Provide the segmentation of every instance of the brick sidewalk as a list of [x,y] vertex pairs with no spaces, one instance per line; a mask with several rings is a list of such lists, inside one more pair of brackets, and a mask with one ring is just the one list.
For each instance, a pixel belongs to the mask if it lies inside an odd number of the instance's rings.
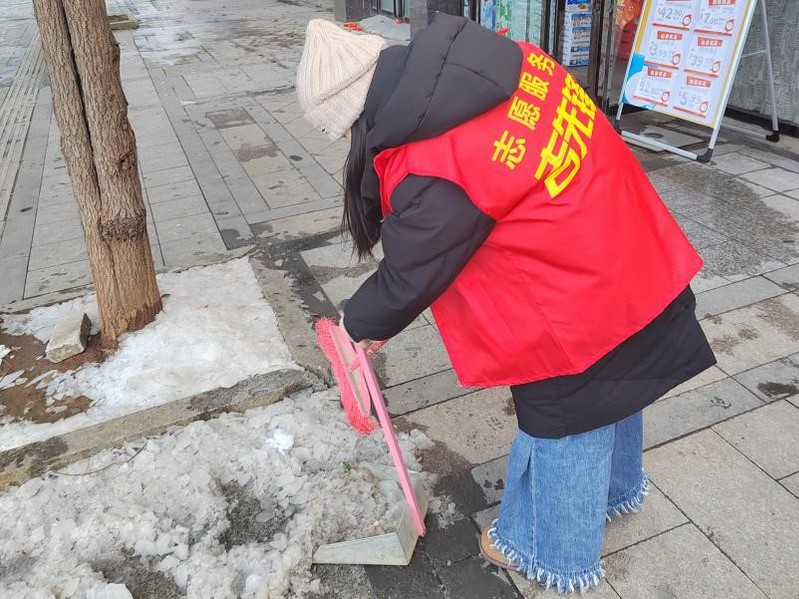
[[[665,155],[635,150],[653,181],[708,263],[695,283],[702,323],[718,355],[720,364],[646,410],[646,465],[654,484],[646,509],[609,527],[605,547],[609,582],[592,594],[598,599],[798,598],[799,579],[799,303],[799,160],[788,152],[722,135],[722,143],[710,165],[698,165]],[[140,19],[140,29],[117,34],[123,49],[122,70],[140,150],[140,163],[149,211],[149,228],[156,263],[165,268],[197,261],[201,256],[251,244],[262,245],[291,278],[310,315],[331,314],[373,270],[374,262],[359,266],[336,230],[341,214],[341,178],[346,142],[331,143],[303,121],[291,88],[307,19],[330,14],[306,3],[245,0],[222,10],[217,0],[114,1],[112,12],[129,11]],[[440,475],[436,493],[455,505],[451,526],[429,531],[408,568],[317,568],[341,597],[412,598],[443,597],[476,599],[549,596],[517,577],[495,571],[477,556],[477,527],[492,519],[501,496],[507,449],[516,429],[508,390],[477,391],[458,387],[430,315],[425,314],[377,355],[376,364],[398,426],[424,429],[437,445],[425,458],[425,468]],[[66,290],[89,282],[79,223],[59,150],[57,130],[50,115],[49,92],[42,77],[38,93],[25,96],[32,114],[5,228],[0,239],[0,303]],[[0,98],[7,97],[11,76],[31,55],[34,37],[24,3],[1,9]],[[666,122],[665,130],[686,132]]]

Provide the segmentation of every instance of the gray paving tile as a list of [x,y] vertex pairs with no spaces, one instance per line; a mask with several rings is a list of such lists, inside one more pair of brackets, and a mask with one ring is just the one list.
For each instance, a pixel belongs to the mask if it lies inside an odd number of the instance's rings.
[[179,144],[174,143],[164,144],[166,145],[143,150],[139,156],[139,161],[141,168],[145,175],[165,170],[172,170],[180,168],[188,167],[188,161]]
[[713,366],[686,382],[667,393],[664,397],[670,397],[682,394],[711,384],[723,380],[729,376],[717,367]]
[[[547,590],[536,582],[530,581],[519,573],[511,572],[509,575],[514,584],[524,599],[562,599],[563,595],[559,594],[553,589]],[[599,586],[586,593],[586,596],[595,599],[619,599],[619,596],[607,581],[603,581]]]
[[352,245],[344,241],[343,237],[339,236],[329,241],[328,244],[303,251],[300,254],[305,262],[312,267],[322,267],[352,269],[358,267],[359,263],[357,258],[352,251]]
[[471,516],[476,525],[480,530],[493,523],[494,520],[498,518],[500,506],[498,504],[472,514]]
[[80,221],[76,219],[63,221],[47,224],[37,225],[33,232],[33,245],[41,245],[77,239],[83,237],[83,230],[81,226]]
[[347,154],[336,149],[332,149],[314,155],[314,159],[331,175],[340,171],[344,168]]
[[731,281],[711,271],[707,267],[703,267],[691,283],[691,287],[696,294],[730,284]]
[[688,524],[643,542],[611,556],[607,560],[606,567],[610,583],[622,599],[664,598],[687,599],[767,599],[766,595],[761,591],[693,525]]
[[728,374],[736,374],[799,352],[799,295],[788,294],[703,320],[701,324],[716,354],[719,368]]
[[38,270],[28,270],[25,288],[25,297],[27,298],[47,293],[65,290],[91,284],[91,275],[88,260],[54,266]]
[[783,267],[784,263],[775,259],[763,252],[755,250],[735,240],[731,240],[717,245],[703,248],[700,252],[710,270],[731,281],[738,281]]
[[226,252],[226,248],[220,236],[212,237],[199,237],[187,238],[175,241],[164,242],[160,243],[164,261],[167,267],[174,267],[186,265],[190,265],[199,259],[211,255],[221,255]]
[[74,239],[42,245],[34,246],[31,249],[28,268],[32,270],[36,270],[59,265],[88,259],[86,252],[85,240],[82,236]]
[[510,392],[506,389],[491,389],[481,391],[418,411],[401,418],[404,425],[419,428],[423,431],[435,442],[459,458],[471,464],[481,464],[495,459],[507,454],[511,443],[517,434],[517,425],[515,416],[509,415],[506,408],[510,399]]
[[722,243],[729,240],[729,237],[702,224],[690,218],[685,217],[678,219],[681,227],[695,247],[700,250],[704,248]]
[[299,123],[306,120],[302,119],[283,126],[297,139],[306,150],[313,155],[319,154],[333,147],[334,151],[341,153],[342,151],[346,154],[346,150],[342,150],[340,142],[331,141],[326,135],[312,127],[303,134],[298,135],[294,130],[299,128]]
[[[376,265],[363,263],[352,269],[341,269],[339,275],[329,278],[337,269],[333,267],[311,267],[311,273],[316,277],[329,300],[336,306],[340,306],[343,301],[351,298],[364,282],[374,273]],[[416,319],[414,326],[427,324],[423,319]]]
[[0,280],[2,280],[2,285],[0,285],[0,305],[6,304],[23,299],[27,270],[28,258],[24,256],[15,258],[0,259]]
[[732,379],[727,379],[680,395],[660,400],[645,410],[644,425],[645,447],[652,447],[707,427],[762,405],[761,401],[749,391]]
[[175,219],[157,222],[156,226],[159,238],[163,243],[196,236],[203,236],[210,237],[219,236],[219,232],[213,218],[210,214],[197,214],[192,216],[186,216]]
[[[702,165],[691,163],[682,163],[673,167],[661,169],[649,174],[650,179],[671,209],[694,218],[702,217],[706,218],[723,214],[727,199],[734,198],[737,203],[748,201],[773,194],[773,190],[713,169],[708,169]],[[707,224],[704,220],[699,221]]]
[[302,160],[294,163],[303,176],[322,198],[327,198],[339,196],[343,193],[342,180],[331,176],[327,171],[314,161],[308,161]]
[[792,493],[799,499],[799,472],[793,475],[785,478],[780,481],[783,486]]
[[242,216],[235,216],[231,217],[217,219],[216,223],[218,227],[224,243],[228,249],[236,249],[250,244],[253,236],[250,226]]
[[210,209],[201,193],[195,195],[167,201],[152,203],[150,207],[150,211],[156,223],[184,217],[207,213]]
[[795,190],[793,190],[784,192],[784,193],[792,198],[797,199],[799,199],[799,189]]
[[247,219],[256,235],[263,239],[281,240],[296,239],[336,230],[340,227],[342,211],[340,207],[334,207],[326,209],[317,210],[270,220],[266,220],[274,211],[261,215],[247,215]]
[[146,187],[152,187],[194,180],[195,176],[190,166],[185,166],[176,168],[148,173],[143,174]]
[[269,208],[277,208],[314,201],[322,198],[295,168],[291,168],[264,175],[253,176],[252,181],[267,204]]
[[799,408],[783,400],[773,403],[715,426],[715,431],[775,479],[785,477],[799,471]]
[[728,153],[723,155],[714,154],[711,164],[716,168],[732,175],[738,175],[749,172],[762,169],[769,168],[771,165],[741,153]]
[[389,387],[405,383],[425,376],[444,371],[450,368],[450,363],[442,341],[438,332],[434,327],[430,325],[403,332],[392,339],[376,356],[376,369],[384,386]]
[[786,289],[795,291],[799,289],[799,263],[782,269],[766,273],[763,276],[785,288]]
[[225,183],[228,187],[236,203],[243,214],[260,212],[269,208],[259,191],[250,178],[246,177],[235,179],[226,178]]
[[699,319],[717,315],[726,312],[786,293],[785,289],[765,278],[759,276],[747,279],[719,288],[697,294],[697,307],[696,312]]
[[[777,482],[772,479],[713,431],[709,429],[647,453],[647,467],[650,475],[661,490],[731,559],[772,599],[794,599],[799,581],[799,570],[796,566],[796,556],[799,551],[799,501]],[[682,551],[675,551],[675,558]]]
[[44,203],[40,201],[37,206],[36,221],[36,226],[57,223],[65,221],[74,221],[79,220],[79,213],[77,204],[74,199],[70,197],[59,203]]
[[455,598],[479,597],[483,599],[517,599],[518,595],[515,588],[505,573],[488,564],[479,556],[473,556],[439,569],[438,574],[447,590],[447,596]]
[[736,375],[737,380],[765,402],[769,402],[790,397],[799,394],[799,354],[795,354]]
[[757,159],[796,173],[799,173],[799,161],[784,157],[772,152],[768,152],[754,148],[746,147],[741,150],[742,153]]
[[501,457],[476,466],[472,469],[471,473],[474,480],[481,489],[485,497],[486,503],[490,504],[500,502],[502,498],[505,486],[504,479],[506,475],[508,462],[508,456],[504,455]]
[[672,503],[665,496],[655,485],[650,485],[650,490],[643,507],[638,513],[627,514],[613,519],[606,527],[605,536],[602,553],[606,556],[632,546],[688,522],[684,514]]
[[391,415],[400,415],[434,405],[476,391],[474,388],[465,388],[460,385],[453,370],[449,370],[417,379],[385,390],[384,394]]
[[799,188],[799,173],[776,167],[765,170],[760,170],[744,174],[743,178],[756,184],[778,192],[795,189]]
[[231,150],[238,159],[246,172],[251,177],[262,176],[271,173],[292,168],[292,163],[259,128],[263,140],[260,145],[255,145],[243,143],[231,146]]

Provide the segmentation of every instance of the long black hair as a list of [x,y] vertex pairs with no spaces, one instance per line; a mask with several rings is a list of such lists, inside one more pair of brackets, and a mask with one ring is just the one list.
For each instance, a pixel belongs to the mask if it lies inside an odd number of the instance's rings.
[[346,160],[344,174],[344,212],[342,222],[342,231],[350,233],[354,246],[354,250],[360,260],[372,255],[372,250],[379,240],[380,235],[381,217],[379,206],[370,206],[362,199],[361,188],[363,177],[367,163],[367,155],[366,140],[368,129],[365,115],[363,113],[351,128],[351,144],[349,153]]

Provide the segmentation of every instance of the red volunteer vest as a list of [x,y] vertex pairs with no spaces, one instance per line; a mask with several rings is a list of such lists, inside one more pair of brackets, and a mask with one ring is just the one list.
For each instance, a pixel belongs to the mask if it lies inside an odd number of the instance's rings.
[[374,161],[381,183],[383,215],[392,213],[390,199],[396,186],[408,175],[439,177],[459,185],[477,207],[497,221],[492,233],[448,289],[431,307],[461,384],[471,386],[515,385],[584,371],[653,320],[684,290],[703,263],[664,205],[630,150],[572,77],[536,46],[520,43],[524,56],[519,88],[508,102],[439,136],[381,152]]

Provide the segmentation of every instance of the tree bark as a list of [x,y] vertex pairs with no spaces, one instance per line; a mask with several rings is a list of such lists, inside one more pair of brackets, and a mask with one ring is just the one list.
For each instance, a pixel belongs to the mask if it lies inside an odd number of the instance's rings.
[[52,90],[54,111],[61,133],[61,146],[79,208],[97,299],[104,342],[113,347],[122,333],[139,329],[152,321],[162,307],[146,227],[146,214],[138,171],[135,138],[127,117],[127,104],[122,88],[119,71],[119,49],[108,24],[104,0],[33,0]]

